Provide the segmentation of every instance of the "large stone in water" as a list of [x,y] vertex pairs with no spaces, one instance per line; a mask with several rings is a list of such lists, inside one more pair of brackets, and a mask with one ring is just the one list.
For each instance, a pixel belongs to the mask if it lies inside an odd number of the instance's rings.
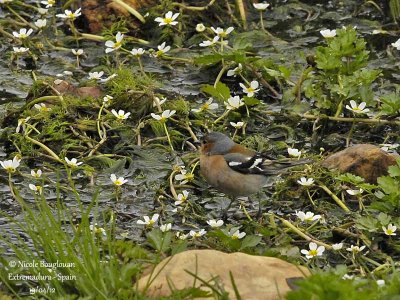
[[329,156],[323,161],[322,165],[330,169],[336,169],[342,172],[347,172],[364,178],[368,183],[376,183],[378,177],[388,174],[388,167],[396,164],[396,156],[388,153],[376,146],[369,144],[358,144],[336,153]]
[[[279,258],[250,255],[238,252],[229,254],[214,250],[189,250],[165,259],[156,266],[154,271],[149,274],[143,276],[137,283],[140,291],[146,291],[147,295],[154,297],[170,295],[172,292],[170,287],[175,290],[180,290],[185,288],[198,287],[206,291],[212,291],[207,287],[198,279],[188,272],[195,274],[199,278],[212,284],[218,282],[218,285],[223,287],[225,291],[229,293],[229,299],[236,299],[234,290],[230,276],[231,271],[236,286],[242,299],[250,300],[267,300],[282,299],[287,292],[291,290],[288,284],[293,280],[304,277],[310,274],[307,268],[291,264]],[[148,288],[145,287],[151,282]]]

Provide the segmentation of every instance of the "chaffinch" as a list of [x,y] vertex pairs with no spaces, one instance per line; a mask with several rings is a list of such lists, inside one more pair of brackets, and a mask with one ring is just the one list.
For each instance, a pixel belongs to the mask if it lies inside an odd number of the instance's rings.
[[200,169],[201,173],[210,185],[230,196],[247,196],[258,192],[267,182],[268,175],[277,175],[283,170],[295,165],[304,164],[311,161],[307,160],[294,160],[273,161],[266,158],[260,154],[236,143],[223,133],[217,132],[212,132],[201,138],[200,155]]

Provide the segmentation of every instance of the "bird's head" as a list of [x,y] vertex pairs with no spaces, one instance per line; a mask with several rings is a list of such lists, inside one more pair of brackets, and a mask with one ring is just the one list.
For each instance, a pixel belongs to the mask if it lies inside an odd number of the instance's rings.
[[212,132],[206,135],[200,140],[201,144],[200,148],[201,154],[208,155],[226,155],[235,144],[228,136],[222,133],[218,132]]

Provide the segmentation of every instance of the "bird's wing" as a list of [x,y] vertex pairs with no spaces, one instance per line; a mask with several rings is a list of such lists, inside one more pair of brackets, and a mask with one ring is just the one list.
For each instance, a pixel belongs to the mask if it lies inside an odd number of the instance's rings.
[[246,174],[272,175],[278,175],[284,170],[291,167],[298,165],[302,165],[307,163],[311,163],[312,161],[307,159],[297,160],[290,159],[276,160],[271,160],[259,154],[258,153],[252,156],[247,156],[237,153],[230,153],[230,154],[223,155],[229,167],[234,170],[241,173]]

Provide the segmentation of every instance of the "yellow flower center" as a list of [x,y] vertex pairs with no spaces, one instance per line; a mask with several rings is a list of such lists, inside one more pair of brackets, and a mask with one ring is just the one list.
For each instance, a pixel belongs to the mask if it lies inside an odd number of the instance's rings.
[[121,42],[115,42],[113,46],[114,49],[121,47]]
[[4,169],[8,172],[12,173],[16,171],[16,169],[14,167],[10,166],[11,167],[7,167]]
[[317,256],[318,253],[317,250],[309,250],[309,255],[312,256]]
[[210,105],[207,103],[206,103],[201,106],[201,110],[208,110]]
[[172,18],[164,18],[164,23],[169,24],[173,22]]

